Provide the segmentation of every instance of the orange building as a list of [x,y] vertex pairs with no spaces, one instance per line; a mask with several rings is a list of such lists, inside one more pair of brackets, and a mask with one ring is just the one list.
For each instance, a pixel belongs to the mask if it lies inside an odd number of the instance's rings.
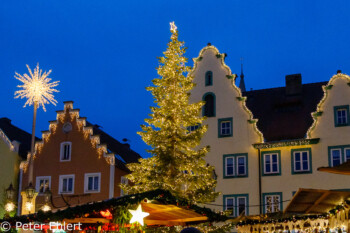
[[[57,112],[57,119],[49,122],[49,131],[42,131],[42,141],[36,142],[35,149],[33,180],[33,185],[38,193],[36,200],[35,213],[45,205],[45,190],[50,189],[52,196],[49,203],[53,209],[61,208],[89,202],[103,200],[123,195],[119,185],[122,182],[127,182],[123,176],[129,172],[125,165],[129,163],[137,162],[142,156],[130,149],[129,144],[121,143],[100,129],[98,125],[94,125],[88,122],[85,117],[80,117],[79,113],[79,109],[74,109],[72,101],[64,102],[64,110]],[[28,160],[21,163],[21,176],[20,183],[21,191],[25,190],[28,186],[28,169]],[[22,204],[22,209],[26,206]]]

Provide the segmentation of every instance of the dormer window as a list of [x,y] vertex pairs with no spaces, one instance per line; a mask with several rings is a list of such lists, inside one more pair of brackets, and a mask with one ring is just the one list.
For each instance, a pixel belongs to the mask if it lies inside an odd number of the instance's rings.
[[63,142],[61,143],[60,154],[60,161],[70,161],[71,159],[71,151],[72,143],[70,142]]
[[205,86],[212,86],[213,84],[213,75],[212,71],[207,71],[205,75]]

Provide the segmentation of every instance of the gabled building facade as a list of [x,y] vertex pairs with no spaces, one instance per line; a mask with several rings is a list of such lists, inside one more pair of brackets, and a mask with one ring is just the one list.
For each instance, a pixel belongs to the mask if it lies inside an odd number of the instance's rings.
[[317,171],[318,167],[338,165],[350,158],[350,120],[349,115],[350,95],[349,76],[339,73],[332,77],[330,81],[303,85],[299,74],[286,76],[286,87],[242,92],[235,84],[236,75],[232,74],[230,69],[224,62],[225,54],[221,54],[214,46],[209,45],[201,50],[199,57],[194,59],[195,64],[192,73],[196,85],[191,94],[191,101],[205,101],[202,114],[208,117],[204,123],[208,125],[208,131],[202,140],[202,146],[209,145],[211,149],[206,158],[208,163],[215,166],[217,181],[217,191],[222,193],[211,207],[217,210],[232,210],[232,216],[257,214],[281,211],[299,188],[330,189],[350,189],[350,179],[344,176],[327,174]]
[[[27,154],[30,149],[31,135],[25,131],[13,125],[10,119],[3,117],[5,118],[0,118],[0,218],[4,217],[5,211],[5,206],[7,201],[5,190],[12,184],[14,188],[18,187],[18,183],[19,167],[21,161],[25,159]],[[17,203],[16,194],[10,202]]]
[[[141,156],[132,150],[128,144],[121,143],[103,131],[98,125],[94,125],[88,122],[85,117],[80,117],[80,109],[74,109],[72,101],[64,102],[64,110],[57,112],[57,119],[49,122],[49,131],[42,131],[42,141],[36,143],[34,163],[33,185],[38,193],[36,200],[35,212],[39,210],[47,203],[54,209],[62,208],[95,201],[105,200],[114,197],[122,195],[119,185],[123,180],[123,176],[129,172],[126,167],[126,163],[137,162]],[[25,190],[28,185],[28,161],[21,163],[22,175],[23,173],[21,190]],[[52,192],[52,197],[49,203],[45,199],[45,191],[48,189]],[[22,201],[22,213],[26,213],[25,201]]]

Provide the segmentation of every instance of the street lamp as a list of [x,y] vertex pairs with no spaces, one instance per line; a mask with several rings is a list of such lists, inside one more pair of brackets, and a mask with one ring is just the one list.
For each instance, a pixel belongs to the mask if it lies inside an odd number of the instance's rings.
[[31,182],[29,185],[25,190],[26,196],[29,202],[30,201],[31,201],[34,196],[34,195],[36,192],[35,188],[33,186]]
[[45,202],[47,205],[50,201],[52,193],[48,187],[44,193],[45,201]]
[[53,103],[55,106],[57,102],[54,98],[53,92],[58,92],[58,90],[54,89],[58,84],[59,81],[51,82],[51,78],[47,78],[51,72],[51,70],[43,73],[39,68],[39,64],[38,63],[33,73],[28,64],[27,67],[29,72],[29,76],[28,74],[21,75],[16,72],[14,77],[24,84],[16,86],[22,89],[15,92],[15,98],[26,98],[27,100],[25,103],[24,107],[34,105],[34,109],[32,130],[31,151],[28,163],[29,167],[29,175],[28,184],[33,183],[33,159],[35,152],[35,134],[36,116],[37,110],[41,105],[46,112],[45,104]]
[[5,206],[5,210],[8,212],[12,212],[15,208],[15,204],[13,202],[15,191],[15,189],[13,187],[12,182],[6,190],[5,189],[6,193],[7,202]]
[[6,196],[8,201],[12,201],[14,197],[15,189],[13,187],[12,182],[6,190]]
[[27,165],[29,166],[28,177],[28,188],[24,191],[23,195],[26,195],[27,201],[24,206],[30,213],[35,203],[36,192],[32,184],[33,182],[33,166],[35,151],[35,131],[37,110],[41,105],[43,109],[46,112],[45,104],[53,103],[55,106],[57,102],[52,94],[59,91],[53,88],[57,86],[59,81],[51,82],[51,78],[48,77],[52,70],[43,72],[39,67],[38,63],[33,72],[27,64],[29,74],[22,74],[15,73],[15,78],[23,83],[17,87],[21,89],[15,92],[15,98],[27,99],[25,103],[24,107],[34,105],[33,121],[32,130],[31,146],[31,150]]

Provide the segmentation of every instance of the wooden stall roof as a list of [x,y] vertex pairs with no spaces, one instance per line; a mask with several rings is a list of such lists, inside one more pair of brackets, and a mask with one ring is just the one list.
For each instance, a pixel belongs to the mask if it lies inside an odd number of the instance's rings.
[[321,167],[317,169],[319,171],[333,173],[337,174],[350,175],[350,161],[348,161],[346,162],[334,167]]
[[309,189],[299,189],[284,211],[284,213],[299,214],[319,214],[326,213],[337,205],[341,204],[350,197],[350,191],[335,191],[331,190]]
[[177,206],[173,205],[168,205],[148,203],[141,203],[143,212],[148,212],[150,215],[145,218],[144,221],[147,225],[184,225],[189,222],[207,221],[208,219],[207,217],[197,213],[192,210],[188,209],[181,208]]
[[[185,225],[190,222],[201,222],[209,220],[207,217],[197,213],[193,210],[181,208],[177,206],[173,205],[146,203],[142,202],[141,204],[143,213],[144,211],[150,214],[144,219],[144,223],[148,225],[172,225],[170,226],[177,225]],[[86,218],[65,219],[64,222],[69,223],[98,223],[96,222],[105,223],[109,223],[110,220],[103,218],[98,218],[84,217]]]

